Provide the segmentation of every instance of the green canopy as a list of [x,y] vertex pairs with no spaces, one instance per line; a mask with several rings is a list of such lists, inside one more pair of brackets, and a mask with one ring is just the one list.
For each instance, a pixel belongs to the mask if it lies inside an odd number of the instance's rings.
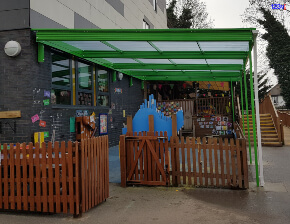
[[39,61],[44,61],[44,54],[43,45],[47,45],[79,57],[118,71],[133,77],[143,80],[176,81],[240,81],[248,57],[254,42],[253,32],[254,28],[249,29],[165,29],[139,30],[117,29],[112,30],[100,29],[94,29],[90,30],[82,29],[35,29],[36,35],[36,40],[39,44]]

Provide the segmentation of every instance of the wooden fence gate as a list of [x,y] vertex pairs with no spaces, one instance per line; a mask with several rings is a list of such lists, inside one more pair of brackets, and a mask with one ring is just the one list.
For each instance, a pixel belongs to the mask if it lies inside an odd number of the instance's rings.
[[[214,187],[237,188],[243,189],[248,188],[248,170],[247,159],[246,142],[244,138],[234,140],[211,138],[187,138],[171,137],[170,142],[163,135],[156,133],[154,137],[152,132],[148,132],[147,136],[143,132],[143,136],[135,134],[134,136],[121,136],[120,147],[121,173],[121,184],[124,188],[128,184],[159,185],[171,185],[176,186],[185,185],[209,187]],[[164,174],[166,174],[166,183],[164,180]],[[161,172],[163,168],[165,173]],[[158,178],[162,177],[162,181]]]
[[0,210],[18,210],[57,213],[69,213],[78,215],[86,211],[100,203],[109,197],[109,170],[108,147],[108,136],[101,137],[85,140],[80,143],[64,142],[55,142],[54,147],[51,142],[40,145],[37,142],[34,147],[31,142],[27,145],[24,143],[20,144],[0,145],[3,149],[0,152]]
[[169,167],[168,144],[167,133],[163,136],[162,132],[159,137],[158,134],[154,135],[154,132],[148,132],[146,136],[145,132],[143,133],[135,134],[130,136],[130,134],[121,136],[120,140],[121,172],[122,172],[121,179],[121,185],[126,187],[126,184],[158,185],[168,185],[169,181],[169,175],[168,171]]

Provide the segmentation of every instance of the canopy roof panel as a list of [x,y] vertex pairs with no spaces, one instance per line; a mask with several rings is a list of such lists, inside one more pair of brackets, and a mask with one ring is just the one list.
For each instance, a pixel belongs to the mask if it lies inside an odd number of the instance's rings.
[[[175,29],[153,30],[136,30],[116,29],[112,30],[96,29],[35,29],[37,42],[55,48],[104,66],[124,73],[142,80],[195,81],[235,81],[240,80],[241,75],[253,44],[253,28],[248,29]],[[39,57],[39,61],[43,60],[40,49]]]

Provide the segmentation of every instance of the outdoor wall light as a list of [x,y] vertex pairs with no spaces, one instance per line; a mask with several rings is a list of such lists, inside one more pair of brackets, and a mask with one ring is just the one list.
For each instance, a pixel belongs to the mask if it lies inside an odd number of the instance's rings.
[[21,50],[21,48],[20,44],[16,41],[10,41],[8,42],[7,42],[4,48],[4,50],[6,54],[7,55],[11,57],[15,57],[20,54]]
[[120,82],[123,78],[123,73],[119,72],[118,73],[118,80],[120,80]]

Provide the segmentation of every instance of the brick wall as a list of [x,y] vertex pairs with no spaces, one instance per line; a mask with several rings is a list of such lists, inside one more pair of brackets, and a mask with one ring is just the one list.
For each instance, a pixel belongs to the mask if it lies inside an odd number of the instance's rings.
[[[77,107],[65,108],[52,108],[52,105],[46,106],[43,105],[44,95],[44,90],[51,90],[51,63],[50,50],[47,46],[45,49],[45,63],[37,63],[37,47],[34,34],[28,29],[24,30],[4,31],[0,32],[0,111],[15,110],[21,110],[22,117],[14,119],[0,119],[0,143],[5,143],[28,142],[33,141],[33,132],[39,132],[48,131],[50,134],[49,138],[44,139],[49,142],[54,129],[57,141],[75,140],[75,133],[70,133],[70,117],[74,117],[76,113]],[[143,94],[141,87],[141,81],[134,79],[132,87],[129,87],[129,77],[125,75],[122,81],[110,82],[111,102],[115,105],[115,109],[111,109],[112,113],[108,115],[108,129],[110,146],[117,145],[123,124],[126,120],[123,116],[123,110],[125,110],[127,115],[134,115],[142,102]],[[15,58],[8,57],[4,52],[4,46],[10,40],[14,40],[19,42],[22,48],[21,54]],[[95,112],[96,114],[109,112],[109,108],[81,108],[90,112]],[[46,127],[39,127],[39,121],[32,123],[31,117],[38,113],[41,120],[46,121]],[[115,88],[122,88],[122,94],[114,93]],[[16,125],[16,130],[14,130],[14,122]]]

